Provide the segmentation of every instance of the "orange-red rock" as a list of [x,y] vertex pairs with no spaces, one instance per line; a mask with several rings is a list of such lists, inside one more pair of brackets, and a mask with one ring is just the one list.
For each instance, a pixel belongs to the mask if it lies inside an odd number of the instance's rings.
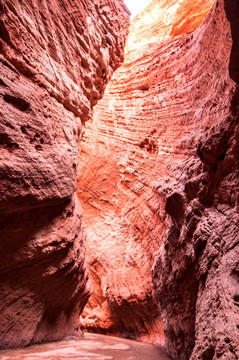
[[[221,356],[225,359],[236,359],[238,322],[238,270],[237,266],[238,212],[238,29],[238,8],[236,2],[219,0],[214,3],[205,20],[196,30],[192,11],[189,17],[180,15],[168,33],[163,31],[163,44],[157,39],[152,42],[152,33],[147,28],[145,45],[127,52],[126,62],[114,74],[103,98],[97,106],[92,120],[87,124],[79,168],[79,195],[84,211],[88,237],[88,253],[95,294],[90,300],[82,316],[82,324],[88,329],[109,332],[120,332],[125,335],[152,341],[163,341],[160,316],[163,318],[167,351],[176,359],[214,359]],[[200,2],[202,7],[200,12],[195,2],[196,14],[206,14],[213,2]],[[154,290],[152,285],[151,270],[153,263]],[[150,6],[142,17],[147,17]],[[137,45],[141,41],[136,35]],[[155,292],[159,310],[155,301]]]
[[[202,105],[201,111],[197,114],[198,128],[192,132],[191,137],[195,144],[196,153],[187,161],[183,161],[174,167],[170,177],[174,176],[171,186],[167,183],[167,188],[159,182],[159,193],[166,195],[166,211],[171,215],[173,222],[167,234],[164,245],[160,248],[159,253],[154,265],[153,272],[156,295],[164,315],[167,350],[173,358],[197,360],[202,359],[237,359],[239,355],[238,328],[239,321],[238,298],[239,289],[238,264],[239,254],[238,239],[239,207],[238,209],[239,169],[238,153],[239,147],[238,139],[239,129],[239,75],[239,33],[238,29],[239,13],[238,4],[232,1],[216,1],[212,13],[203,26],[194,33],[200,40],[198,46],[200,58],[205,54],[204,73],[207,77],[206,87],[199,81],[197,85],[204,93],[200,96],[206,100]],[[212,49],[216,53],[210,60]],[[203,120],[208,122],[202,128]],[[210,42],[214,35],[214,42]]]
[[201,24],[215,0],[196,0],[192,2],[188,0],[153,0],[146,9],[134,18],[130,26],[130,32],[126,44],[125,50],[126,54],[131,50],[138,49],[147,44],[156,43],[161,43],[182,35],[196,28]]
[[84,241],[85,235],[82,223],[82,210],[75,195],[76,185],[76,168],[79,156],[79,142],[84,130],[84,121],[88,119],[93,107],[102,95],[112,73],[119,65],[123,58],[123,49],[129,21],[129,15],[122,1],[106,0],[93,1],[57,0],[48,1],[32,0],[21,1],[1,0],[0,5],[0,186],[0,252],[1,259],[0,272],[0,346],[5,347],[25,346],[31,343],[58,339],[80,333],[79,324],[79,316],[90,293],[90,289],[86,267]]

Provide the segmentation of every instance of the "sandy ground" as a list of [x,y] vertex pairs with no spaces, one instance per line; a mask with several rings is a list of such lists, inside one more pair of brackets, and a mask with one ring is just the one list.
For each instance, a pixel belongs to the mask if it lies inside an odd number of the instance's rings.
[[98,360],[169,360],[162,348],[151,345],[125,339],[94,334],[85,334],[82,338],[75,340],[70,340],[52,343],[31,346],[23,349],[11,350],[4,350],[0,352],[0,359],[3,360],[30,360],[43,359],[51,360],[72,359],[89,360],[93,359]]

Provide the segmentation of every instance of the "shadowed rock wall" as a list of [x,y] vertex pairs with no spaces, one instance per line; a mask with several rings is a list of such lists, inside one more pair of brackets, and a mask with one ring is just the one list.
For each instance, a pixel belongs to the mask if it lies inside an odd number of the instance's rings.
[[[203,112],[198,121],[202,119],[205,112],[211,121],[211,126],[200,131],[195,146],[197,153],[189,162],[183,162],[174,168],[174,185],[163,190],[161,183],[158,188],[166,194],[166,211],[171,215],[173,223],[167,233],[165,243],[160,249],[153,271],[156,295],[163,313],[168,352],[174,359],[237,359],[239,355],[238,330],[239,318],[238,300],[239,286],[238,268],[239,250],[238,242],[239,236],[238,225],[239,221],[238,202],[239,179],[238,175],[239,157],[238,131],[239,109],[238,72],[239,68],[238,53],[239,46],[238,35],[239,8],[235,1],[216,1],[212,14],[206,23],[201,43],[201,50],[206,54],[214,48],[216,52],[212,64],[216,65],[215,71],[208,71],[209,80],[206,91],[214,95],[213,105],[201,108]],[[214,42],[210,45],[211,34],[217,34]],[[208,62],[205,68],[210,69]]]
[[[138,49],[129,49],[124,63],[114,74],[103,98],[96,107],[93,119],[88,123],[82,148],[78,191],[84,211],[88,235],[88,255],[95,296],[91,298],[82,316],[82,323],[85,328],[105,332],[120,332],[124,335],[157,342],[163,342],[162,316],[166,338],[166,346],[169,353],[174,359],[212,359],[221,354],[226,359],[236,359],[238,320],[238,270],[237,266],[238,218],[238,53],[238,30],[236,26],[238,19],[238,7],[231,1],[216,1],[203,23],[196,30],[192,20],[182,33],[175,32],[175,40],[165,31],[162,43],[151,41]],[[196,14],[202,13],[201,22],[207,12],[197,7]],[[212,1],[203,4],[209,11]],[[154,288],[152,284],[151,269],[153,264]],[[179,11],[181,21],[183,17]]]
[[84,122],[89,118],[92,108],[102,95],[112,73],[119,65],[123,59],[123,49],[129,21],[129,15],[122,1],[107,0],[103,1],[84,1],[64,0],[42,1],[38,0],[18,1],[0,0],[0,181],[0,343],[4,347],[24,346],[36,342],[56,340],[67,336],[80,334],[79,323],[79,316],[90,294],[90,288],[85,260],[85,233],[82,224],[82,210],[75,195],[76,185],[76,169],[79,157],[79,143],[84,130]]

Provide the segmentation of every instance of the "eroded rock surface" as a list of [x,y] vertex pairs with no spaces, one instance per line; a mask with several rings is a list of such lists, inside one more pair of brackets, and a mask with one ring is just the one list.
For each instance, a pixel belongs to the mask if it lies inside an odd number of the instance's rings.
[[[82,316],[82,323],[87,329],[113,333],[121,330],[121,334],[149,341],[164,342],[161,316],[164,323],[167,350],[174,358],[189,359],[194,347],[193,358],[206,357],[212,342],[206,333],[210,332],[214,342],[219,343],[217,336],[213,337],[214,326],[231,341],[231,348],[235,350],[236,312],[239,307],[222,306],[218,312],[208,299],[217,291],[212,282],[207,293],[199,292],[200,274],[194,267],[199,267],[199,255],[211,259],[210,251],[204,245],[216,240],[210,232],[222,225],[218,252],[215,256],[219,264],[223,262],[218,253],[226,254],[228,250],[223,250],[222,241],[232,249],[231,259],[236,259],[236,251],[233,244],[238,238],[238,231],[235,227],[237,216],[236,202],[237,178],[237,144],[236,140],[237,106],[237,29],[229,14],[231,2],[195,2],[194,14],[192,2],[183,2],[179,12],[173,1],[168,2],[180,17],[172,16],[175,22],[171,27],[171,35],[164,28],[162,42],[148,33],[149,44],[128,51],[125,62],[114,74],[103,98],[97,106],[92,121],[88,122],[81,156],[79,182],[79,195],[83,206],[88,234],[88,253],[95,295],[91,297]],[[224,319],[229,313],[233,320],[231,337],[225,321],[221,328],[214,318],[219,312]],[[212,262],[204,260],[205,276],[212,280],[209,270]],[[231,240],[224,233],[227,229],[226,214],[231,227]],[[183,20],[189,25],[180,27],[182,32],[172,31]],[[194,20],[198,15],[202,23],[196,30]],[[151,269],[154,262],[153,278],[156,290],[152,286]],[[208,320],[205,313],[209,314],[209,307],[213,311]],[[192,244],[195,235],[198,239],[196,245]],[[183,7],[188,16],[183,18]],[[238,14],[234,7],[234,18]]]
[[[239,355],[239,310],[238,306],[239,280],[238,274],[239,236],[238,225],[239,221],[238,204],[239,176],[238,178],[239,164],[238,122],[239,116],[239,60],[239,34],[238,30],[239,12],[238,3],[226,1],[216,1],[212,13],[202,28],[196,31],[194,36],[199,36],[200,42],[199,59],[206,55],[206,70],[204,74],[209,78],[205,88],[200,80],[196,85],[210,97],[210,103],[204,103],[198,116],[198,130],[190,136],[194,140],[197,153],[187,161],[180,162],[173,170],[174,180],[165,187],[159,183],[159,192],[166,193],[166,211],[171,215],[173,223],[168,231],[164,245],[161,247],[153,269],[154,280],[157,297],[164,315],[164,321],[166,336],[166,345],[169,353],[176,359],[208,360],[217,359],[238,359]],[[215,51],[215,56],[210,59],[212,47]],[[209,125],[201,127],[205,119]],[[213,33],[216,35],[212,44]]]
[[139,49],[144,45],[154,43],[161,43],[177,37],[197,28],[201,24],[215,0],[196,0],[192,2],[185,0],[153,0],[147,8],[134,18],[130,26],[130,32],[126,44],[126,53],[135,49]]
[[4,347],[26,346],[30,343],[61,339],[66,336],[79,334],[79,316],[90,294],[90,289],[85,260],[85,233],[82,224],[82,210],[75,195],[76,185],[76,169],[79,156],[79,144],[84,128],[84,123],[89,117],[93,107],[102,95],[112,73],[119,65],[123,58],[123,49],[129,21],[129,15],[122,1],[107,0],[103,1],[93,1],[56,0],[44,2],[39,0],[15,1],[0,1],[0,140],[0,252],[1,256],[0,275],[0,344]]

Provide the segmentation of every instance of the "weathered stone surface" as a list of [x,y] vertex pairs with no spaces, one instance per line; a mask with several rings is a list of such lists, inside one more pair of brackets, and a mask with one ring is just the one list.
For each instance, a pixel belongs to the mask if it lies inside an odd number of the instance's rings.
[[[234,1],[216,1],[211,15],[200,29],[196,30],[194,34],[200,38],[199,59],[205,55],[205,68],[200,71],[209,78],[206,87],[198,78],[197,87],[205,92],[204,99],[208,99],[202,106],[202,112],[197,114],[198,128],[192,131],[191,138],[195,143],[196,154],[188,161],[183,161],[174,167],[170,175],[174,180],[165,187],[159,182],[159,193],[166,195],[166,210],[172,217],[173,223],[167,234],[164,245],[160,249],[159,254],[154,266],[153,272],[157,298],[163,313],[167,350],[174,359],[237,359],[239,355],[238,330],[239,318],[238,300],[239,284],[238,272],[239,236],[238,192],[239,186],[238,168],[239,164],[238,122],[239,112],[238,71],[239,67],[238,54],[239,45],[238,36],[239,7]],[[213,49],[216,55],[209,60]],[[213,34],[217,34],[212,43]],[[177,198],[177,207],[174,205]],[[178,207],[181,211],[175,212]]]
[[[145,340],[163,342],[163,333],[160,329],[162,315],[166,334],[166,347],[173,357],[189,358],[195,342],[194,336],[195,318],[198,323],[203,310],[196,310],[196,302],[199,297],[198,288],[199,280],[187,263],[181,277],[180,264],[186,256],[176,236],[183,230],[190,247],[196,228],[194,217],[203,217],[211,206],[216,211],[209,195],[213,187],[219,186],[220,180],[215,181],[216,164],[221,163],[233,173],[228,192],[235,198],[237,173],[233,169],[236,159],[236,150],[232,155],[229,166],[222,161],[234,128],[236,109],[236,76],[238,67],[231,50],[238,51],[231,37],[236,38],[236,29],[231,35],[231,26],[227,12],[228,2],[215,2],[203,23],[195,31],[190,20],[187,27],[183,27],[185,34],[174,32],[175,40],[165,32],[162,43],[153,42],[149,32],[150,43],[127,52],[125,63],[115,72],[102,99],[96,107],[92,121],[88,123],[83,144],[79,169],[79,195],[83,206],[88,234],[88,256],[91,268],[95,296],[92,296],[82,316],[82,324],[88,329],[115,333],[119,327],[123,334]],[[161,314],[158,310],[151,278],[151,268],[156,258],[153,274],[157,299],[160,304]],[[212,4],[210,1],[201,3],[201,21]],[[197,336],[195,349],[206,343],[202,334]],[[213,325],[203,315],[208,329],[213,332]],[[226,183],[218,190],[218,194],[226,193]],[[207,299],[202,295],[204,309],[210,305]],[[195,202],[204,199],[199,211]],[[173,251],[166,255],[171,241]],[[199,12],[198,2],[194,9],[197,16]],[[211,140],[210,132],[215,133],[215,140]],[[182,285],[176,277],[183,278]],[[165,241],[165,235],[173,238]],[[156,255],[161,244],[160,255]],[[225,316],[225,306],[221,316]],[[220,331],[227,333],[226,327]],[[198,262],[195,254],[195,267]],[[235,238],[239,234],[235,229]],[[233,208],[234,204],[226,203]],[[227,228],[226,222],[222,227]],[[191,11],[189,18],[193,18]],[[217,173],[221,174],[222,168]]]
[[66,336],[79,334],[79,316],[89,296],[90,288],[85,262],[84,231],[82,224],[82,210],[75,195],[76,185],[76,169],[79,156],[79,144],[84,128],[84,123],[89,117],[93,107],[102,95],[112,73],[119,65],[123,58],[123,49],[129,21],[127,11],[123,2],[114,0],[94,1],[55,0],[48,2],[38,0],[14,1],[0,1],[0,187],[0,253],[1,257],[0,274],[0,343],[5,347],[25,346],[29,343],[60,339]]
[[136,49],[140,49],[141,46],[152,43],[161,43],[177,37],[197,28],[201,24],[215,0],[196,0],[192,2],[185,0],[160,0],[153,0],[146,9],[134,18],[130,26],[130,32],[126,44],[126,54],[130,51]]

